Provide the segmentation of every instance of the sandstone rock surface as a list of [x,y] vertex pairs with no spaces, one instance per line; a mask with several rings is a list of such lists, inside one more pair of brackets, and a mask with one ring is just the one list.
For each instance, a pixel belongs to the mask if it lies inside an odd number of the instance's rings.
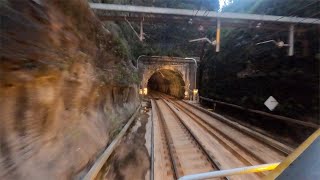
[[87,1],[83,0],[5,0],[0,2],[1,26],[0,39],[1,45],[0,58],[0,153],[0,179],[72,179],[95,159],[130,116],[138,106],[139,102],[137,87],[138,79],[135,70],[118,40],[107,31],[89,8]]

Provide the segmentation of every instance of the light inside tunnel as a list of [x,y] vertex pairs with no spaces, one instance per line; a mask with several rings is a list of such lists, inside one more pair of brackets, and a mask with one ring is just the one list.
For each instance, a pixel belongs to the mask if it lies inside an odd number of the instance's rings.
[[193,92],[195,95],[198,93],[198,89],[194,89]]
[[148,94],[148,88],[144,88],[143,90],[143,94],[146,95]]
[[148,81],[148,89],[161,92],[174,96],[178,98],[181,98],[185,97],[185,83],[180,72],[172,70],[164,69],[162,69],[157,71],[152,75]]
[[193,101],[198,101],[198,97],[199,99],[198,94],[198,89],[193,89]]

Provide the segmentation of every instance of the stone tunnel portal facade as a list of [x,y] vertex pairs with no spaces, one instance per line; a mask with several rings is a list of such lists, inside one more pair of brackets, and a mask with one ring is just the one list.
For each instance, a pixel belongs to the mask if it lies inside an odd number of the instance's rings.
[[[180,76],[183,81],[180,85],[183,86],[184,93],[183,94],[188,97],[192,89],[195,89],[195,70],[196,66],[193,60],[187,60],[183,58],[177,57],[168,57],[164,56],[156,57],[142,57],[138,63],[139,71],[140,75],[142,76],[142,80],[140,86],[143,89],[150,87],[150,83],[154,83],[155,76],[161,76],[165,79],[171,80],[170,84],[174,83],[176,86],[179,81],[173,79],[169,77],[176,75],[175,79],[179,79]],[[170,94],[178,97],[176,92],[172,94],[172,89]]]

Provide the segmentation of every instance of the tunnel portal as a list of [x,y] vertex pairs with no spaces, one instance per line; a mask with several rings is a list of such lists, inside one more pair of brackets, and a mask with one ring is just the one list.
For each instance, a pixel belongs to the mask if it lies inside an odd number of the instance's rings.
[[196,88],[196,72],[197,64],[195,61],[199,62],[200,61],[193,58],[189,59],[178,57],[156,56],[143,56],[137,60],[137,66],[141,78],[140,89],[142,94],[147,94],[148,90],[154,90],[166,93],[173,96],[180,98],[189,98],[192,90]]
[[157,91],[165,93],[174,96],[178,98],[182,98],[184,97],[185,89],[185,83],[182,77],[181,73],[172,70],[166,69],[162,69],[153,73],[149,79],[147,85],[149,90]]

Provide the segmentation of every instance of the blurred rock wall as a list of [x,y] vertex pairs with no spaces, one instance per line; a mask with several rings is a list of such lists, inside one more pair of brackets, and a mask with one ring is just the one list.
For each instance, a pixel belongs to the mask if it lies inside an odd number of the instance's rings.
[[140,104],[137,92],[138,76],[127,56],[122,44],[107,31],[89,8],[86,0],[2,0],[0,4],[1,24],[0,41],[1,45],[0,58],[0,179],[69,179],[79,176],[79,172],[92,163],[98,155]]

